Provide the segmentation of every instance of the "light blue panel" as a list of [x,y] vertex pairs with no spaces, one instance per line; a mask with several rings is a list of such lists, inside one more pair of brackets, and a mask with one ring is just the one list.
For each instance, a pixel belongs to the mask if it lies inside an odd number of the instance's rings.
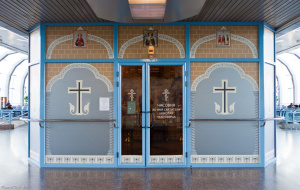
[[[49,86],[53,83],[50,81],[47,87],[46,98],[46,119],[105,119],[103,120],[113,119],[113,92],[109,92],[109,88],[105,79],[106,78],[97,78],[91,70],[86,68],[77,68],[75,67],[66,72],[62,79],[57,80],[49,90]],[[46,122],[46,155],[113,155],[113,122]],[[89,93],[82,93],[82,101],[80,113],[77,110],[79,103],[78,104],[77,93],[69,93],[68,88],[76,89],[78,81],[80,81],[82,89],[89,89]],[[109,98],[109,111],[100,111],[99,100],[101,98]],[[77,115],[81,113],[84,115]]]
[[[214,68],[212,67],[210,75],[204,75],[196,80],[192,86],[191,99],[191,119],[249,119],[258,118],[258,92],[257,85],[252,78],[243,74],[240,67],[234,64]],[[192,122],[192,126],[191,130],[192,135],[191,154],[194,155],[258,155],[259,147],[258,148],[259,136],[259,131],[258,122],[246,121],[231,121],[221,122],[218,121],[214,122]],[[231,89],[235,88],[235,93],[228,93],[226,110],[223,112],[230,113],[227,115],[222,115],[221,112],[224,107],[224,98],[221,93],[214,93],[214,87],[220,88],[225,79],[228,87],[226,88]],[[200,81],[194,90],[197,80]]]

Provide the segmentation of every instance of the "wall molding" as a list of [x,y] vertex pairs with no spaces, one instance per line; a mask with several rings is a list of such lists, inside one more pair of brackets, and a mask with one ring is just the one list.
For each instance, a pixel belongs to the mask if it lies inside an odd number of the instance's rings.
[[48,164],[113,164],[114,162],[114,156],[112,155],[46,155],[45,159],[45,163]]
[[[212,34],[212,35],[207,36],[200,39],[195,42],[192,47],[190,51],[190,56],[191,58],[195,58],[196,52],[199,46],[204,43],[212,40],[216,40],[216,34]],[[257,49],[253,43],[249,40],[243,37],[237,35],[231,34],[231,39],[234,40],[244,43],[251,49],[253,56],[253,58],[258,58],[258,53]]]
[[[185,58],[185,50],[182,44],[176,39],[170,36],[162,34],[158,34],[158,39],[167,41],[174,44],[178,49],[180,54],[180,58]],[[143,35],[142,35],[135,37],[125,42],[121,47],[119,51],[119,53],[118,58],[122,59],[124,56],[126,50],[129,46],[138,42],[143,41]]]
[[88,69],[89,70],[94,74],[95,78],[100,80],[104,82],[106,85],[108,89],[108,92],[113,92],[113,86],[109,79],[106,77],[100,74],[99,73],[97,69],[93,66],[87,63],[73,63],[63,68],[59,75],[54,76],[49,82],[46,88],[46,92],[51,92],[52,86],[58,81],[64,78],[65,74],[69,71],[73,69],[80,68]]
[[[48,48],[46,55],[46,59],[51,59],[52,53],[56,46],[61,43],[71,40],[73,40],[73,34],[69,34],[71,35],[62,36],[64,37],[59,38],[52,42]],[[113,59],[114,57],[113,50],[111,46],[107,41],[100,37],[94,35],[88,34],[87,38],[90,40],[100,43],[105,46],[106,49],[108,53],[109,57],[109,59]]]
[[254,91],[258,91],[258,85],[256,81],[250,76],[246,74],[245,73],[242,68],[237,65],[233,63],[225,62],[220,62],[222,63],[217,63],[211,66],[206,70],[205,74],[201,75],[195,79],[191,87],[191,91],[196,91],[196,89],[199,83],[205,79],[209,78],[211,73],[215,70],[221,68],[231,68],[237,71],[240,75],[242,79],[246,79],[252,86]]
[[242,163],[240,164],[249,163],[259,163],[259,155],[191,155],[191,163],[194,164],[210,164],[229,163]]
[[122,155],[121,158],[121,163],[143,163],[143,156],[139,155]]
[[181,155],[168,155],[164,156],[150,156],[150,162],[151,164],[158,163],[183,163],[183,156]]

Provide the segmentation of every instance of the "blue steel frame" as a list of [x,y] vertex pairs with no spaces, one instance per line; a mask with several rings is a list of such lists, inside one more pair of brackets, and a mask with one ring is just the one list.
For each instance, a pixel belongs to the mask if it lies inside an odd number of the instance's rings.
[[[122,127],[121,129],[122,124],[121,115],[122,117],[121,110],[121,105],[120,107],[122,101],[121,98],[122,80],[122,76],[121,72],[122,66],[140,66],[142,67],[142,71],[145,71],[146,67],[146,63],[124,63],[120,62],[117,66],[118,68],[118,72],[119,72],[117,81],[119,85],[117,92],[116,90],[114,96],[115,94],[118,98],[118,102],[117,107],[118,117],[117,122],[118,120],[118,139],[117,137],[118,145],[118,156],[119,154],[118,165],[119,167],[128,168],[140,168],[145,167],[145,155],[146,151],[144,147],[145,147],[146,143],[146,139],[142,138],[142,148],[143,146],[142,153],[142,158],[143,162],[138,164],[131,164],[121,163],[122,151]],[[145,98],[145,89],[146,91],[145,85],[142,85],[142,93],[143,91],[142,98],[142,108],[144,111],[146,107]],[[145,84],[146,80],[145,72],[142,72],[142,84]],[[142,113],[142,125],[147,122],[146,121],[145,113]],[[145,136],[146,134],[145,130],[142,130],[142,137],[146,137]]]
[[[28,69],[28,92],[31,92],[30,91],[31,88],[30,83],[30,75],[31,77],[30,70],[31,66],[34,66],[41,63],[31,63],[30,50],[30,38],[31,40],[30,34],[36,30],[40,28],[40,24],[39,24],[30,29],[28,36],[29,41],[28,46],[28,52],[29,50],[28,57],[28,64],[29,62]],[[30,133],[30,122],[28,122],[28,160],[34,164],[40,167],[40,162],[38,162],[35,160],[31,158],[30,151],[30,146],[31,146],[30,142],[31,138]],[[29,93],[28,94],[28,117],[30,120],[30,105],[31,101],[30,97],[30,93]],[[41,32],[40,30],[40,34],[41,36]],[[42,48],[42,43],[41,46]]]
[[[118,72],[121,73],[122,66],[141,66],[143,71],[142,74],[142,84],[147,84],[142,86],[142,92],[144,92],[142,96],[143,101],[142,107],[146,112],[150,111],[150,104],[149,106],[150,98],[150,66],[183,66],[183,72],[186,73],[186,63],[181,61],[165,62],[161,63],[155,62],[131,63],[128,63],[127,60],[121,60],[118,65]],[[142,130],[142,134],[143,138],[142,143],[143,150],[142,151],[142,158],[143,162],[139,164],[128,163],[121,163],[121,159],[118,160],[118,166],[122,168],[137,168],[150,167],[155,168],[160,167],[158,168],[186,167],[186,161],[185,152],[187,152],[186,145],[186,141],[183,141],[183,164],[150,164],[150,128],[146,128]],[[117,81],[119,82],[119,86],[118,91],[115,91],[118,98],[118,106],[117,110],[118,114],[118,137],[119,157],[123,156],[121,148],[122,146],[121,141],[122,137],[121,136],[122,132],[121,125],[121,93],[122,85],[121,74],[119,74]],[[182,83],[183,87],[183,129],[183,136],[186,140],[186,114],[186,85],[185,87],[186,78],[185,74],[184,75]],[[146,127],[150,127],[150,114],[142,113],[142,124],[146,126]]]
[[[268,64],[274,66],[274,101],[274,117],[276,117],[276,43],[275,45],[276,37],[276,30],[270,26],[268,24],[264,23],[264,28],[268,29],[274,33],[274,37],[273,41],[274,43],[274,47],[273,51],[274,53],[273,60],[264,60],[264,64]],[[264,166],[266,166],[276,161],[277,157],[277,146],[276,135],[276,131],[277,125],[275,120],[274,122],[274,149],[275,151],[274,158],[266,162]],[[266,153],[267,152],[263,153],[266,154]],[[274,62],[269,62],[272,61]],[[265,128],[264,129],[265,131]]]
[[[186,124],[187,126],[191,115],[190,114],[191,103],[189,98],[190,96],[190,63],[193,62],[259,62],[259,117],[264,118],[264,54],[263,50],[264,44],[264,27],[267,27],[273,31],[276,31],[263,23],[255,22],[175,22],[171,23],[161,23],[155,24],[156,26],[181,25],[186,26],[186,58],[180,59],[156,59],[152,60],[146,59],[118,59],[118,26],[153,26],[153,23],[140,23],[136,24],[118,23],[42,23],[39,25],[41,30],[41,86],[40,84],[41,92],[41,98],[40,119],[45,119],[45,63],[94,63],[109,62],[114,63],[114,119],[119,119],[119,114],[117,111],[118,96],[116,84],[118,80],[117,71],[121,71],[118,65],[120,63],[130,63],[134,64],[143,63],[160,63],[160,64],[177,62],[186,63],[187,76],[186,77],[187,81],[186,94],[187,99],[186,104]],[[45,59],[46,49],[46,26],[114,26],[114,59]],[[203,26],[258,26],[259,36],[259,58],[214,58],[210,59],[204,58],[190,58],[190,26],[194,25]],[[260,164],[190,164],[190,158],[189,151],[191,147],[190,139],[187,139],[186,144],[186,150],[188,153],[185,166],[202,167],[264,167],[265,163],[264,154],[265,156],[264,141],[264,128],[260,127],[259,134],[259,150]],[[82,164],[74,164],[70,165],[66,164],[45,164],[45,130],[41,127],[40,134],[41,147],[40,158],[40,166],[43,167],[101,167],[118,167],[117,158],[118,143],[115,139],[114,143],[115,157],[114,164],[110,165]],[[118,129],[114,129],[114,138],[118,138]],[[188,127],[185,135],[190,136],[192,131]],[[260,125],[264,123],[261,121]]]
[[[182,128],[183,132],[183,139],[187,139],[186,133],[187,125],[185,125],[186,121],[186,85],[185,87],[186,79],[185,75],[186,67],[186,63],[182,62],[178,62],[172,61],[174,62],[170,62],[158,63],[159,62],[153,63],[146,63],[146,75],[147,73],[146,80],[146,111],[150,111],[150,104],[149,106],[150,98],[150,67],[153,66],[182,66],[183,76],[182,84],[183,88],[183,95],[182,100],[183,98],[183,124]],[[166,168],[167,167],[186,167],[186,160],[185,153],[187,152],[186,145],[186,140],[183,140],[183,163],[173,164],[162,164],[164,163],[158,164],[150,164],[150,129],[151,128],[146,128],[146,143],[147,141],[146,148],[146,167],[153,167],[153,168],[157,167],[161,168],[162,167]],[[150,113],[146,118],[146,127],[150,127]]]

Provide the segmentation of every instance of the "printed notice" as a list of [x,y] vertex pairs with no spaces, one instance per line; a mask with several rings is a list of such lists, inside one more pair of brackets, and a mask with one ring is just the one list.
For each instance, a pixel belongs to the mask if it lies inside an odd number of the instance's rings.
[[102,111],[109,111],[109,97],[100,97],[99,102],[99,110]]

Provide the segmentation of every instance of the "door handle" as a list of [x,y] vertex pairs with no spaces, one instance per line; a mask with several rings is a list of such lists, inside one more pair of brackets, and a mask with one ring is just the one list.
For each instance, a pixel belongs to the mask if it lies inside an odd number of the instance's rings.
[[[142,111],[138,113],[138,120],[139,128],[153,128],[154,127],[153,123],[154,124],[153,120],[154,122],[154,117],[153,112],[147,111],[149,112],[144,112]],[[152,122],[150,127],[145,127],[141,126],[140,121],[141,120],[140,115],[142,113],[152,113]]]
[[142,126],[141,127],[140,121],[141,117],[140,119],[140,114],[144,112],[139,112],[138,115],[138,120],[139,128],[147,128]]
[[154,121],[153,117],[154,118],[153,112],[149,112],[147,113],[152,113],[152,122],[150,127],[147,128],[153,128],[154,127],[153,123],[154,124],[153,120]]

